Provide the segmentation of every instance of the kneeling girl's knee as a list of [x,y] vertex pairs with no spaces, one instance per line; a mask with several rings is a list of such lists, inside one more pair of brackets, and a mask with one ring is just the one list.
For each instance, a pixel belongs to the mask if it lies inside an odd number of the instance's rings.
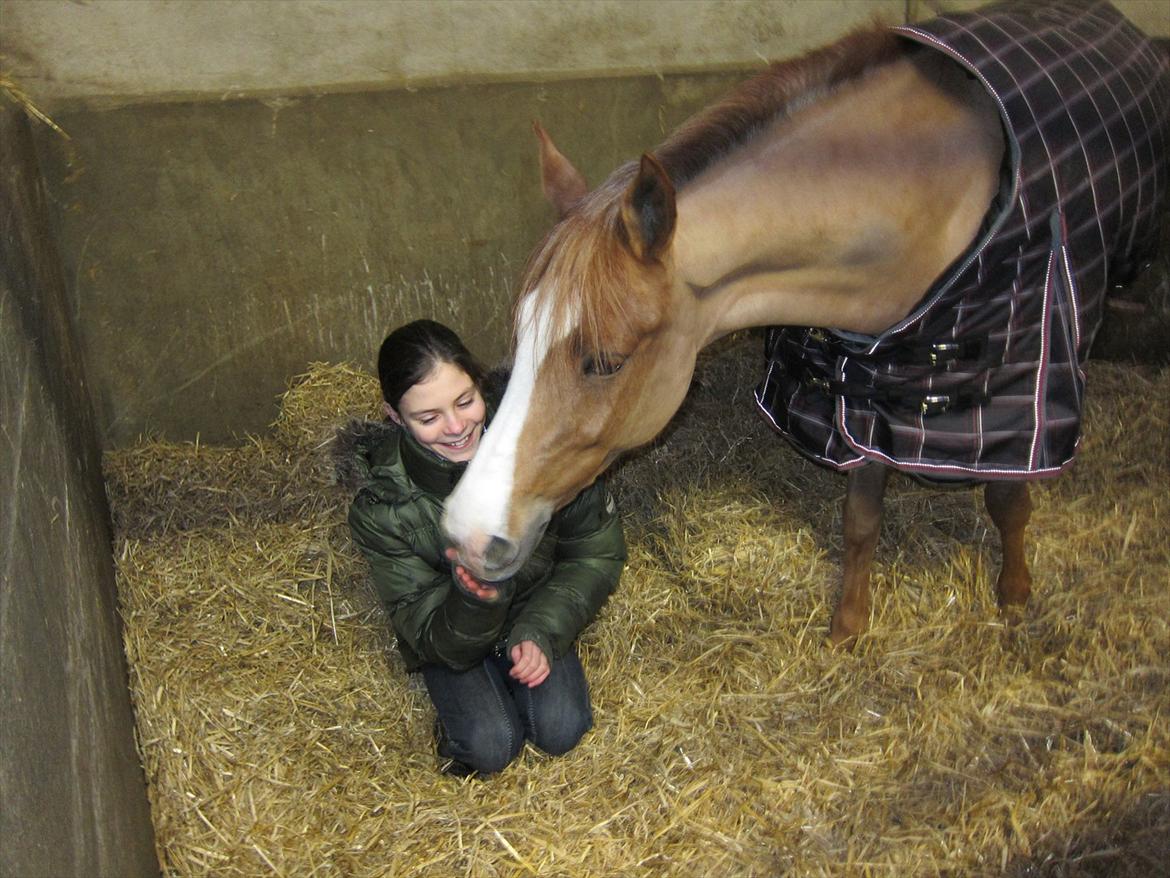
[[563,755],[575,748],[587,731],[592,728],[593,721],[591,709],[587,706],[579,705],[571,705],[554,717],[545,717],[543,723],[537,723],[533,730],[532,743],[544,753],[554,756]]
[[493,718],[493,720],[476,723],[468,740],[464,742],[466,756],[462,761],[481,774],[491,774],[501,771],[519,755],[523,745],[523,735],[521,730],[513,725],[505,719]]

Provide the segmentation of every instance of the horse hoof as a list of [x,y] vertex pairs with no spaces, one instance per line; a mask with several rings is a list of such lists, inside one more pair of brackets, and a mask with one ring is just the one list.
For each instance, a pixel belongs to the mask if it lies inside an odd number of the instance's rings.
[[856,647],[857,635],[838,636],[831,634],[826,639],[826,645],[832,649],[841,651],[847,653],[852,653]]
[[848,652],[852,652],[856,644],[860,631],[856,629],[851,629],[839,624],[834,620],[827,638],[827,642],[830,647],[837,649],[841,649]]
[[854,647],[858,636],[866,630],[869,618],[869,606],[859,609],[838,605],[831,618],[828,640],[831,646],[851,651]]
[[1001,603],[1000,610],[1000,614],[1006,625],[1010,627],[1014,627],[1020,625],[1024,620],[1026,612],[1026,605],[1022,602]]
[[996,592],[997,602],[1002,611],[1012,607],[1022,609],[1028,601],[1031,593],[1032,577],[1026,570],[1022,574],[1008,575],[1001,574],[996,583]]

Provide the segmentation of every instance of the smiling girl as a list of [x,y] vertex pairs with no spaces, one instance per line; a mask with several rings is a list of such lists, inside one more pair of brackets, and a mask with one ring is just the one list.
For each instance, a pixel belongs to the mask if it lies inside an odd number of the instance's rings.
[[544,752],[558,756],[572,749],[592,724],[591,698],[574,643],[616,586],[626,557],[622,527],[611,497],[601,482],[593,484],[555,514],[530,560],[509,580],[479,582],[453,560],[439,524],[443,502],[474,455],[491,418],[492,402],[484,399],[484,373],[453,330],[433,321],[419,320],[394,330],[383,342],[377,361],[387,418],[395,427],[372,441],[359,439],[354,465],[360,488],[348,514],[351,533],[368,561],[376,591],[389,612],[407,670],[421,672],[437,715],[438,750],[449,773],[486,775],[501,770],[518,755],[526,739]]

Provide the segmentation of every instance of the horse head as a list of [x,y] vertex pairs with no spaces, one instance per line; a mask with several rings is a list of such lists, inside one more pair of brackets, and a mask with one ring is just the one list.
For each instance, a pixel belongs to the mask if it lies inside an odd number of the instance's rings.
[[594,192],[588,193],[584,180],[539,127],[543,189],[561,217],[529,262],[515,307],[512,372],[507,389],[478,452],[446,504],[443,526],[463,565],[486,581],[507,578],[523,564],[555,511],[593,482],[619,454],[654,438],[680,406],[688,388],[699,346],[680,306],[687,297],[676,285],[672,254],[676,218],[675,190],[663,167],[649,154],[621,169]]

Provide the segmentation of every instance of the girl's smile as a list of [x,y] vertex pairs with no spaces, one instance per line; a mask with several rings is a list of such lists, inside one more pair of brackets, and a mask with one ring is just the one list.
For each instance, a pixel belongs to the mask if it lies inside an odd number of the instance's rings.
[[474,456],[482,433],[486,412],[484,400],[471,377],[455,364],[440,361],[426,377],[411,387],[400,399],[397,413],[387,405],[387,413],[397,423],[406,427],[418,442],[443,458],[455,462],[466,462]]

